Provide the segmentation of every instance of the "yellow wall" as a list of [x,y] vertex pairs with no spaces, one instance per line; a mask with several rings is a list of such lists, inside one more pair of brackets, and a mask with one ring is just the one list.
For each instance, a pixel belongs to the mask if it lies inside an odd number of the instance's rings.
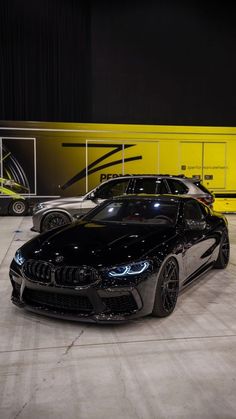
[[[236,127],[161,126],[153,125],[132,125],[100,124],[22,122],[9,122],[3,121],[0,125],[1,136],[29,136],[43,139],[50,138],[50,141],[55,140],[81,141],[89,143],[94,142],[105,143],[103,142],[122,144],[131,143],[135,144],[135,154],[142,154],[143,159],[131,162],[125,166],[120,164],[109,169],[109,173],[127,173],[126,166],[129,173],[155,173],[184,174],[189,176],[200,175],[206,187],[218,194],[236,194]],[[217,199],[215,207],[219,210],[226,211],[236,211],[236,198],[229,201],[230,195],[223,198]],[[87,183],[88,190],[99,181],[95,174],[91,174]],[[132,156],[132,148],[123,150],[123,157],[128,158]],[[87,159],[94,158],[90,150]],[[103,151],[97,150],[96,158]]]

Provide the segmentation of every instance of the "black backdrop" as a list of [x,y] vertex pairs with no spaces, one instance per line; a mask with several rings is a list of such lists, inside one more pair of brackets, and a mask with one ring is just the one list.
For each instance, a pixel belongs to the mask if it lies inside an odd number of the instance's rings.
[[0,20],[0,120],[28,120],[121,123],[235,126],[236,118],[236,20],[235,7],[226,2],[222,3],[197,1],[148,0],[144,1],[66,0],[0,0]]

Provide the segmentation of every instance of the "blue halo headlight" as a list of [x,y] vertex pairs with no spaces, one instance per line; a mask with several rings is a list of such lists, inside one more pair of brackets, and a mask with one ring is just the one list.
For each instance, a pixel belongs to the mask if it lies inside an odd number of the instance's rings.
[[22,266],[25,260],[25,259],[20,250],[21,249],[18,249],[15,254],[14,259],[16,263],[20,266]]
[[108,272],[108,276],[113,277],[120,277],[128,275],[138,275],[145,271],[150,265],[150,262],[146,261],[143,261],[135,263],[115,267],[111,270]]

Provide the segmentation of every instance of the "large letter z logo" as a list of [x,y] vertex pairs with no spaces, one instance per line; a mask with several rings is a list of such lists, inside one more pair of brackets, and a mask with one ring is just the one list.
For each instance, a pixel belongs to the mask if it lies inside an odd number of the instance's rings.
[[[111,148],[112,150],[106,153],[102,156],[87,166],[87,171],[86,167],[76,174],[63,185],[62,185],[61,189],[65,190],[76,182],[82,179],[86,176],[101,170],[102,169],[120,164],[124,162],[128,162],[142,159],[142,155],[121,159],[115,160],[111,162],[100,164],[101,163],[111,156],[123,150],[134,146],[134,144],[105,144],[101,143],[99,144],[87,144],[87,148]],[[62,147],[86,147],[86,143],[80,144],[82,143],[62,143]]]

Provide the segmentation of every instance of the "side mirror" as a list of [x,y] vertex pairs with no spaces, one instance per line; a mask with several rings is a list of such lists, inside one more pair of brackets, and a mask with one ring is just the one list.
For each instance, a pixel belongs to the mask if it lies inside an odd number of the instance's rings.
[[91,192],[89,196],[88,195],[88,199],[92,200],[93,202],[96,198],[96,196],[95,192]]
[[206,229],[206,221],[202,220],[197,220],[187,219],[186,221],[185,219],[186,226],[188,230],[202,231]]

